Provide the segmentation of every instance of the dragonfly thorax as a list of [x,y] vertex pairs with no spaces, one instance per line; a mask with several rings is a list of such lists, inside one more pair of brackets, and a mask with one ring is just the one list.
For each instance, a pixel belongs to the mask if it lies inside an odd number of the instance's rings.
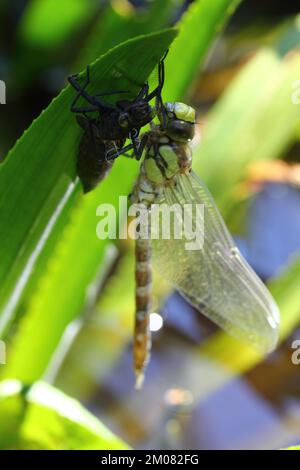
[[[192,153],[188,144],[174,141],[163,133],[159,137],[156,142],[151,144],[147,150],[143,165],[144,165],[145,175],[147,180],[158,186],[172,186],[174,183],[174,178],[179,174],[190,172],[192,160]],[[154,131],[154,139],[158,137],[157,131]]]
[[135,186],[133,197],[133,201],[149,205],[158,198],[165,188],[175,186],[179,175],[187,174],[191,171],[192,157],[192,153],[188,143],[194,137],[195,123],[195,110],[191,107],[183,103],[174,102],[164,104],[164,117],[160,112],[159,116],[160,124],[156,125],[152,124],[152,130],[146,134],[146,143],[140,176]]
[[192,157],[192,153],[189,145],[180,142],[176,142],[169,138],[157,125],[153,130],[148,133],[148,143],[146,148],[143,162],[141,166],[141,171],[133,192],[132,201],[149,205],[159,198],[159,196],[165,187],[171,187],[176,185],[176,179],[179,174],[187,174],[191,171]]

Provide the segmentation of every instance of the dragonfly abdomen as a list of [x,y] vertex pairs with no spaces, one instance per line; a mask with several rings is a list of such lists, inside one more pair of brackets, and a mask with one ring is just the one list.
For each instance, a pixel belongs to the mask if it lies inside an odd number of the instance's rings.
[[146,208],[150,208],[151,204],[155,201],[161,192],[162,187],[154,183],[148,179],[145,169],[144,162],[143,162],[140,170],[140,174],[135,184],[131,198],[132,202],[135,204],[142,204],[146,206]]
[[134,368],[136,376],[136,386],[139,388],[142,384],[144,376],[144,371],[149,361],[151,346],[151,339],[149,323],[149,315],[151,307],[152,289],[151,249],[151,242],[149,236],[148,239],[136,239],[136,270],[135,274],[136,278],[136,315],[135,324],[134,347]]

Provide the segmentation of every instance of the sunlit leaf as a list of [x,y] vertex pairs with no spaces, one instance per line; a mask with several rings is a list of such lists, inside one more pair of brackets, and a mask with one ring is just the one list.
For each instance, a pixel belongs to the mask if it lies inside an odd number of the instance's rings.
[[221,32],[226,23],[234,12],[241,0],[196,0],[190,7],[184,15],[179,24],[181,33],[172,47],[172,52],[166,60],[166,76],[173,79],[168,79],[164,92],[164,97],[166,101],[179,101],[183,99],[193,84],[206,57],[213,42]]
[[194,149],[194,167],[208,186],[225,216],[230,212],[235,201],[235,187],[245,176],[248,164],[260,160],[266,160],[278,158],[282,153],[295,140],[295,130],[300,121],[300,106],[293,104],[292,99],[293,90],[292,86],[300,66],[300,54],[297,50],[286,56],[288,46],[297,47],[300,43],[300,29],[297,18],[282,34],[280,40],[271,47],[262,49],[241,71],[229,86],[208,115],[203,134],[203,139],[200,145]]
[[0,428],[0,448],[7,449],[68,450],[74,449],[79,450],[97,449],[120,450],[130,449],[127,445],[114,435],[81,405],[58,390],[42,382],[38,382],[28,390],[18,381],[5,381],[0,383],[0,413],[1,417]]

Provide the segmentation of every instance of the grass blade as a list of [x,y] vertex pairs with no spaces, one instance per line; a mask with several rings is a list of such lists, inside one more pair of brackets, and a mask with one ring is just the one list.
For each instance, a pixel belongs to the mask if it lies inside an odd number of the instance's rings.
[[0,384],[0,410],[1,416],[0,431],[0,448],[5,449],[66,450],[90,450],[94,449],[121,450],[127,450],[130,448],[122,440],[113,435],[108,429],[81,405],[58,390],[42,382],[37,383],[27,391],[23,388],[21,383],[17,381],[5,381]]

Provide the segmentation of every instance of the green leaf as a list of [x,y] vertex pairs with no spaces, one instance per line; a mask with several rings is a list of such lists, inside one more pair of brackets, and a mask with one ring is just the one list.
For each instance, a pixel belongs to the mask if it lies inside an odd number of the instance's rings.
[[279,450],[300,450],[300,445],[298,446],[292,446],[287,448],[281,449]]
[[282,56],[282,52],[286,50],[287,45],[297,47],[300,43],[300,27],[295,27],[298,23],[297,17],[284,31],[279,41],[271,47],[262,49],[242,70],[229,86],[207,117],[207,122],[201,144],[194,149],[194,168],[206,183],[214,196],[224,216],[227,217],[236,202],[235,190],[236,186],[246,175],[248,164],[260,160],[268,160],[280,157],[285,150],[291,145],[295,137],[295,130],[300,121],[300,107],[292,103],[293,82],[297,76],[300,65],[300,54],[297,50],[287,56]]
[[58,390],[42,382],[37,382],[27,391],[18,380],[0,382],[0,413],[1,417],[0,428],[0,448],[5,449],[13,449],[66,450],[87,450],[91,449],[128,450],[128,446],[113,434],[81,405],[75,400],[70,398]]
[[[179,25],[181,33],[172,47],[172,52],[166,60],[166,72],[167,82],[164,91],[164,97],[166,101],[175,101],[182,100],[194,82],[213,42],[235,10],[241,0],[196,0],[187,11]],[[167,78],[172,76],[172,80]]]
[[[100,298],[88,310],[88,315],[84,318],[76,339],[65,334],[62,341],[62,349],[68,353],[65,361],[52,369],[50,379],[54,381],[56,386],[72,396],[75,396],[81,400],[85,400],[94,393],[95,383],[101,384],[119,360],[125,348],[132,339],[132,334],[134,326],[135,290],[134,263],[134,248],[133,243],[122,256],[112,274],[102,288]],[[133,370],[127,370],[128,376],[134,384],[134,375]],[[88,354],[81,354],[85,350]]]
[[127,0],[123,2],[112,2],[107,6],[105,11],[96,24],[87,38],[85,45],[81,48],[78,61],[81,69],[82,65],[93,61],[99,56],[109,49],[129,39],[139,35],[154,32],[160,29],[167,27],[171,24],[172,16],[174,13],[174,7],[178,6],[181,0],[153,0],[147,9],[136,9]]
[[[15,96],[22,91],[26,86],[35,81],[37,76],[43,72],[47,73],[51,67],[58,67],[66,61],[69,55],[76,56],[77,44],[76,38],[83,35],[88,24],[93,20],[99,9],[99,5],[96,1],[84,0],[31,0],[26,6],[17,26],[16,37],[15,52],[12,57],[9,85]],[[74,46],[70,47],[73,41]]]
[[31,0],[26,9],[19,26],[19,36],[21,41],[28,45],[49,49],[56,47],[66,41],[72,32],[86,21],[87,18],[91,18],[92,14],[96,12],[97,3],[89,0],[60,0],[58,3],[57,0]]
[[[0,331],[3,332],[11,318],[38,257],[60,213],[73,191],[79,191],[79,187],[74,185],[76,173],[75,164],[81,131],[70,111],[70,104],[75,93],[69,86],[60,94],[31,126],[13,148],[0,168],[0,217],[1,221],[0,236],[1,243],[0,254],[1,261],[0,270],[0,307],[2,314],[0,321]],[[135,96],[139,88],[137,83],[144,83],[154,67],[175,36],[176,30],[170,30],[134,39],[111,50],[92,65],[91,72],[93,79],[91,92],[98,90],[109,91],[113,89],[128,89],[132,92],[128,96]],[[124,194],[130,183],[130,175],[127,180],[123,178],[124,173],[121,167],[116,173],[119,193]],[[131,175],[131,182],[134,176],[134,172]]]
[[280,336],[282,340],[288,337],[299,324],[300,316],[300,303],[299,294],[300,272],[300,259],[299,257],[290,262],[290,263],[283,271],[280,275],[271,281],[270,281],[269,286],[270,290],[277,302],[280,308],[281,319],[280,332]]

